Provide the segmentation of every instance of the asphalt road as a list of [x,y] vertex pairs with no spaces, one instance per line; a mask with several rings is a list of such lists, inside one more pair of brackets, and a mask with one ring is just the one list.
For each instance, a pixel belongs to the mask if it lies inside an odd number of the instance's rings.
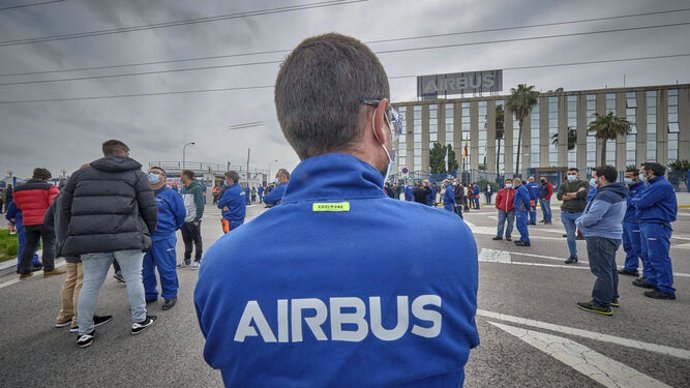
[[[473,351],[466,369],[466,387],[665,387],[689,387],[690,381],[690,210],[682,210],[675,225],[672,251],[678,300],[672,301],[653,300],[642,296],[643,290],[632,286],[628,277],[620,277],[621,306],[610,318],[577,310],[575,302],[589,300],[594,279],[585,263],[569,266],[562,263],[568,254],[559,212],[555,210],[554,225],[530,227],[533,247],[517,247],[511,242],[491,240],[495,233],[496,216],[493,207],[467,213],[464,217],[474,231],[481,252],[478,324],[482,345]],[[0,387],[102,386],[107,387],[206,387],[223,385],[219,373],[207,366],[202,357],[203,339],[197,324],[192,299],[197,272],[189,269],[178,270],[180,281],[179,303],[173,310],[161,311],[161,302],[150,306],[150,313],[158,315],[158,321],[141,335],[131,336],[128,310],[124,286],[109,277],[101,290],[97,314],[113,314],[114,321],[98,329],[95,344],[87,349],[76,348],[76,337],[65,329],[51,328],[59,306],[59,293],[64,277],[43,278],[38,275],[19,283],[13,275],[0,278],[0,324],[4,331],[0,339]],[[217,211],[209,206],[202,225],[205,244],[209,245],[221,235]],[[581,261],[587,260],[584,242],[577,242]],[[259,214],[264,208],[257,206],[248,209],[249,218]],[[178,243],[178,258],[182,254],[181,239]],[[619,265],[623,262],[622,248],[618,255]]]

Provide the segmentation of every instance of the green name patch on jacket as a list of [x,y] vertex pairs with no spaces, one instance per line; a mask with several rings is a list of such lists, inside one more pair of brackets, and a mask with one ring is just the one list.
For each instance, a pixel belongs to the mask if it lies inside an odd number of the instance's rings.
[[350,211],[350,202],[339,202],[337,203],[313,203],[312,208],[313,212],[345,212]]

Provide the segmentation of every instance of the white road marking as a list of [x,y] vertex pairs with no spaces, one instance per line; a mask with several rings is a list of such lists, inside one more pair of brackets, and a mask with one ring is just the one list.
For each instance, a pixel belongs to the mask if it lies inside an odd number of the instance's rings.
[[593,380],[607,387],[614,388],[626,387],[635,388],[665,388],[670,386],[591,349],[569,339],[497,323],[488,322],[494,326],[499,328],[520,339],[535,348],[558,360]]
[[[17,276],[10,280],[3,283],[0,283],[0,289],[19,283],[21,281],[18,276],[17,274]],[[42,271],[37,271],[33,273],[33,276],[29,278],[25,278],[24,281],[27,281],[35,277],[42,275],[44,271],[40,270]],[[54,264],[56,268],[61,267],[65,265],[65,261],[63,261],[59,263]]]
[[482,248],[478,257],[479,261],[484,262],[510,263],[511,263],[511,257],[509,252],[505,251]]
[[570,327],[557,325],[539,321],[478,309],[476,315],[488,318],[551,331],[590,339],[614,344],[645,351],[649,351],[669,356],[690,360],[690,351],[688,350],[661,345],[615,336]]
[[589,267],[585,267],[568,265],[547,264],[530,262],[514,262],[514,261],[509,264],[519,265],[530,266],[540,267],[561,268],[571,269],[590,270],[590,268]]
[[[539,258],[543,259],[554,260],[563,262],[565,261],[563,258],[559,257],[555,257],[543,255],[534,254],[519,252],[513,251],[509,251],[510,255],[515,255],[522,256]],[[590,264],[586,261],[578,261],[579,263],[586,264]]]

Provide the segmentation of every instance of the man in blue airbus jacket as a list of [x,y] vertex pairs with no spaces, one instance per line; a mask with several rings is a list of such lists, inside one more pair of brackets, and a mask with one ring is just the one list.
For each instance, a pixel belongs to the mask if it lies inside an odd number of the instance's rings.
[[678,207],[675,193],[671,184],[664,176],[667,167],[655,162],[645,162],[640,170],[640,179],[649,184],[646,190],[631,200],[637,210],[637,215],[640,221],[640,235],[643,258],[645,254],[651,270],[646,279],[639,278],[633,281],[633,285],[643,288],[650,288],[643,294],[649,298],[675,300],[676,296],[673,286],[673,275],[671,259],[669,254],[670,248],[670,240],[672,232],[671,223],[676,220]]
[[223,232],[228,233],[236,229],[244,223],[246,212],[246,201],[244,191],[239,182],[239,175],[236,171],[232,170],[225,173],[226,187],[220,199],[218,200],[217,207],[222,210],[222,218],[221,223]]
[[145,255],[143,259],[143,280],[146,302],[151,303],[158,299],[157,283],[154,268],[157,269],[161,285],[161,295],[165,301],[161,310],[168,310],[175,306],[177,299],[177,293],[179,285],[176,269],[176,245],[177,241],[176,232],[185,224],[186,209],[181,195],[176,191],[168,188],[165,183],[167,178],[166,172],[161,167],[151,167],[147,175],[151,187],[154,191],[158,212],[156,228],[152,236],[152,247]]
[[[293,173],[281,205],[263,213],[250,223],[218,240],[207,253],[195,291],[195,304],[201,329],[206,339],[204,354],[207,363],[221,371],[226,386],[335,387],[461,387],[470,350],[480,342],[475,322],[478,273],[476,244],[468,226],[456,215],[435,208],[387,198],[382,189],[385,175],[394,165],[394,139],[403,129],[400,118],[390,106],[388,80],[382,65],[370,49],[353,38],[333,33],[305,39],[282,63],[275,86],[276,112],[284,134],[302,161]],[[436,247],[436,254],[428,256],[428,247],[438,241],[454,241]]]
[[615,257],[623,236],[623,220],[626,210],[626,198],[628,191],[624,184],[616,182],[618,173],[614,166],[604,165],[593,169],[593,178],[592,187],[597,187],[597,194],[587,205],[583,214],[575,220],[575,224],[586,240],[590,268],[596,279],[592,292],[592,299],[587,302],[578,302],[577,307],[583,310],[608,316],[612,315],[611,307],[619,307],[618,294],[618,275]]
[[276,187],[264,196],[264,203],[272,207],[280,204],[285,193],[286,188],[290,178],[290,174],[286,169],[282,168],[276,172],[275,181]]
[[641,256],[640,225],[639,219],[636,216],[637,210],[631,200],[641,193],[646,189],[646,185],[639,179],[639,170],[635,167],[628,167],[624,173],[624,179],[628,189],[628,194],[626,199],[627,207],[623,224],[623,247],[626,254],[625,264],[623,269],[618,270],[618,274],[638,277],[639,273],[638,269],[640,259],[642,259],[643,265],[643,278],[647,278],[650,268],[645,257]]
[[535,180],[535,176],[530,176],[526,185],[529,195],[530,199],[529,218],[528,225],[536,225],[536,218],[537,214],[536,207],[539,197],[540,188],[538,183]]
[[529,191],[519,178],[513,179],[513,184],[516,191],[514,199],[514,203],[516,222],[516,227],[520,234],[520,239],[515,241],[515,245],[520,246],[531,246],[531,242],[529,237],[528,222],[528,213],[531,208],[531,203]]

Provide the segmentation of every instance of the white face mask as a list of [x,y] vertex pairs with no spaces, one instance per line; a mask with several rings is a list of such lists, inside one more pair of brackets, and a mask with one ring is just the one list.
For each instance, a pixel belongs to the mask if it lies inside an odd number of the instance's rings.
[[595,187],[597,186],[597,182],[595,178],[593,177],[592,177],[589,182],[591,187]]
[[568,182],[572,182],[571,183],[575,181],[577,177],[574,175],[567,175],[567,178]]
[[506,183],[505,186],[507,189],[512,189],[513,186],[512,183]]
[[[386,172],[380,171],[384,177],[384,182],[388,181],[394,167],[394,163],[396,158],[396,153],[393,148],[390,152],[386,149],[385,144],[380,144],[384,151],[388,159],[388,165],[386,169]],[[375,127],[374,124],[374,120],[375,112],[373,112],[371,121],[372,129],[373,131]],[[391,140],[393,137],[392,130],[390,122],[386,124],[391,132]],[[384,117],[384,121],[388,121],[385,119]]]
[[647,177],[644,173],[640,173],[639,175],[639,179],[644,182],[646,183],[648,182],[648,178]]

